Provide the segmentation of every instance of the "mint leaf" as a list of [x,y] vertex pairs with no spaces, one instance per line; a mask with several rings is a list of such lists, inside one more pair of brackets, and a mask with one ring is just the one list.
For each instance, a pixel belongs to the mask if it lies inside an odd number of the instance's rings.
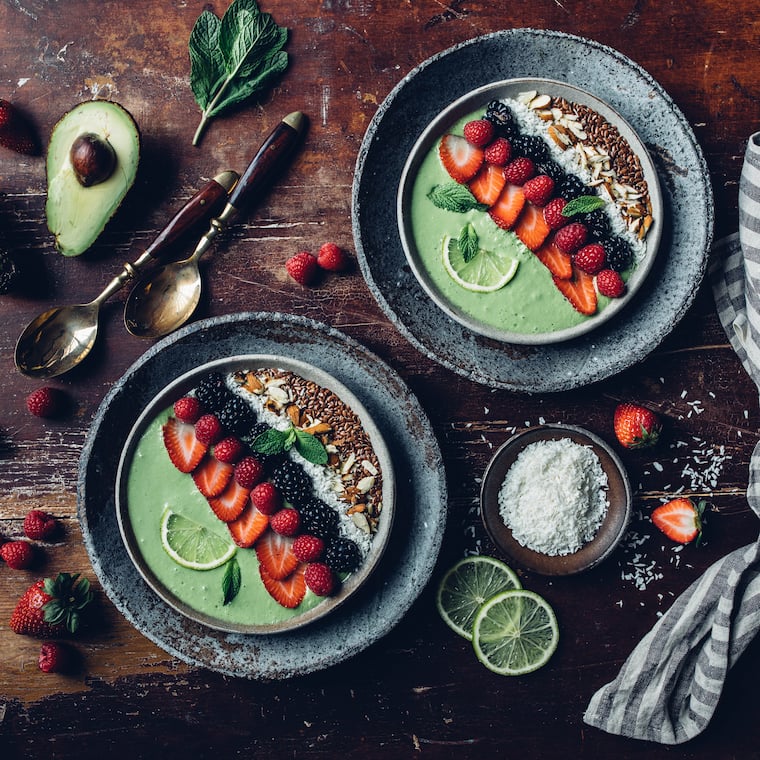
[[295,432],[295,442],[296,450],[308,461],[315,464],[326,464],[328,460],[328,455],[324,446],[320,440],[313,435],[302,430],[294,428]]
[[479,203],[469,189],[464,185],[454,182],[434,186],[427,195],[428,199],[437,207],[449,211],[460,213],[464,213],[472,209],[484,210],[488,207],[483,204]]
[[569,201],[562,210],[562,216],[569,217],[584,213],[589,213],[603,207],[606,203],[600,196],[594,195],[580,196]]
[[288,28],[278,26],[270,14],[261,12],[255,0],[233,0],[221,20],[211,11],[203,11],[195,23],[188,42],[191,67],[190,77],[191,89],[203,113],[192,144],[197,146],[209,120],[231,107],[260,93],[273,79],[287,68],[288,56],[282,49],[288,40]]
[[242,584],[242,579],[239,564],[234,556],[225,564],[225,571],[222,582],[223,605],[230,603],[238,594]]
[[465,262],[469,262],[477,255],[479,248],[479,239],[476,231],[473,225],[470,223],[462,228],[458,240],[458,244]]
[[268,455],[279,454],[289,449],[292,444],[292,439],[288,444],[288,438],[291,431],[280,431],[272,428],[256,436],[251,445],[252,449],[256,452]]

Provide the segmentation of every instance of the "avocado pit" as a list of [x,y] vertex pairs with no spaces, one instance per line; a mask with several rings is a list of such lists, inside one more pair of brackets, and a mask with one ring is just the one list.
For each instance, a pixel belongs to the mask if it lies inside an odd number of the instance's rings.
[[76,178],[83,187],[89,187],[102,183],[111,176],[116,166],[117,161],[115,152],[109,141],[92,132],[88,132],[80,135],[75,139],[71,147],[69,156]]

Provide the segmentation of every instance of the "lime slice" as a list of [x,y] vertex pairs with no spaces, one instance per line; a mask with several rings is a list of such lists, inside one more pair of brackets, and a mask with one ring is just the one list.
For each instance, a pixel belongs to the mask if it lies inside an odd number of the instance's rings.
[[536,593],[522,589],[504,591],[489,600],[479,609],[473,628],[473,645],[478,659],[492,671],[502,675],[520,675],[532,672],[545,664],[556,650],[559,638],[556,616],[547,602]]
[[461,286],[471,291],[482,292],[492,292],[500,289],[513,279],[518,268],[518,261],[507,254],[499,251],[489,251],[481,248],[474,257],[466,262],[456,239],[446,236],[442,242],[444,267],[451,278]]
[[172,511],[170,507],[163,512],[161,524],[161,539],[163,548],[175,562],[185,567],[197,570],[208,570],[222,565],[236,553],[236,545],[229,540],[209,530],[201,524]]
[[517,576],[506,564],[494,558],[486,556],[472,556],[461,560],[448,570],[439,584],[436,599],[437,609],[447,625],[464,638],[471,640],[473,624],[478,611],[484,602],[501,592],[511,589],[520,589],[521,585]]

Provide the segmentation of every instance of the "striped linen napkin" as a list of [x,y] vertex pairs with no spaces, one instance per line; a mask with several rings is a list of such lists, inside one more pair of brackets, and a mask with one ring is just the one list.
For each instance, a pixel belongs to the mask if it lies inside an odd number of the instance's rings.
[[[736,550],[714,564],[682,594],[633,651],[614,680],[595,693],[585,711],[584,722],[609,733],[671,745],[683,743],[703,731],[711,719],[719,701],[726,675],[760,629],[760,537],[757,542]],[[739,191],[739,233],[716,243],[710,272],[719,318],[748,375],[760,386],[760,132],[749,138]],[[749,505],[760,517],[760,443],[752,453],[747,494]]]

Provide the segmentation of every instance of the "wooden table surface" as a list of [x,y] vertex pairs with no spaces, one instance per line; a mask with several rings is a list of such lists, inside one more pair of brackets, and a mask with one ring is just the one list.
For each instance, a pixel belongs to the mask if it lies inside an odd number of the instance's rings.
[[[263,8],[290,30],[290,68],[264,99],[212,123],[200,147],[190,145],[199,114],[189,87],[188,36],[203,2],[5,0],[0,5],[0,96],[18,104],[46,141],[56,120],[76,103],[96,98],[116,100],[130,110],[142,130],[143,150],[139,179],[122,209],[90,253],[68,260],[56,253],[45,224],[45,159],[24,157],[0,148],[0,244],[15,252],[26,275],[21,292],[0,297],[0,535],[20,537],[24,514],[37,507],[59,516],[65,528],[61,539],[42,545],[42,561],[31,571],[0,570],[0,757],[93,757],[128,746],[135,757],[174,757],[194,746],[197,758],[224,752],[259,757],[636,757],[757,758],[760,734],[753,692],[760,677],[760,650],[755,642],[730,675],[715,719],[702,736],[678,749],[612,737],[583,725],[582,714],[593,691],[614,677],[628,653],[678,595],[714,561],[757,537],[757,519],[745,503],[748,463],[758,437],[758,393],[726,341],[706,283],[683,321],[646,360],[615,377],[575,391],[535,396],[483,387],[452,373],[408,344],[378,306],[357,269],[307,290],[289,279],[282,264],[293,253],[332,240],[354,253],[350,214],[351,185],[358,148],[373,114],[400,79],[429,56],[483,33],[518,27],[554,29],[592,38],[629,56],[659,81],[688,119],[704,151],[715,191],[716,238],[736,230],[738,184],[745,142],[757,126],[760,91],[755,74],[760,3],[705,0],[701,3],[550,0],[514,3],[451,0],[264,1]],[[14,369],[13,346],[24,324],[48,306],[88,301],[129,260],[134,259],[201,179],[227,168],[243,169],[259,142],[284,114],[304,110],[312,121],[304,146],[275,189],[236,224],[205,266],[205,296],[196,318],[254,309],[290,312],[331,324],[361,342],[401,374],[428,413],[444,454],[450,498],[447,529],[433,580],[396,628],[361,654],[326,671],[275,683],[232,678],[186,665],[155,646],[123,618],[97,584],[75,516],[78,459],[91,421],[108,389],[151,344],[126,333],[121,320],[124,293],[103,308],[98,347],[81,367],[51,382],[72,398],[72,412],[60,420],[40,420],[27,413],[24,397],[41,384]],[[662,413],[668,432],[657,449],[635,453],[617,447],[636,489],[633,530],[645,540],[640,550],[627,541],[604,565],[586,574],[553,580],[523,572],[523,583],[548,598],[559,618],[561,644],[551,663],[533,675],[513,679],[496,676],[477,663],[468,643],[451,632],[436,614],[433,588],[445,569],[468,552],[494,553],[476,514],[479,479],[492,451],[515,429],[542,421],[581,424],[611,442],[613,407],[624,397],[641,401]],[[83,571],[98,591],[98,624],[74,642],[83,663],[76,675],[43,674],[37,667],[38,641],[12,633],[6,624],[16,600],[33,579],[62,570]],[[652,507],[678,488],[711,501],[705,545],[676,551],[647,519]],[[221,16],[228,3],[218,0],[209,5]]]

